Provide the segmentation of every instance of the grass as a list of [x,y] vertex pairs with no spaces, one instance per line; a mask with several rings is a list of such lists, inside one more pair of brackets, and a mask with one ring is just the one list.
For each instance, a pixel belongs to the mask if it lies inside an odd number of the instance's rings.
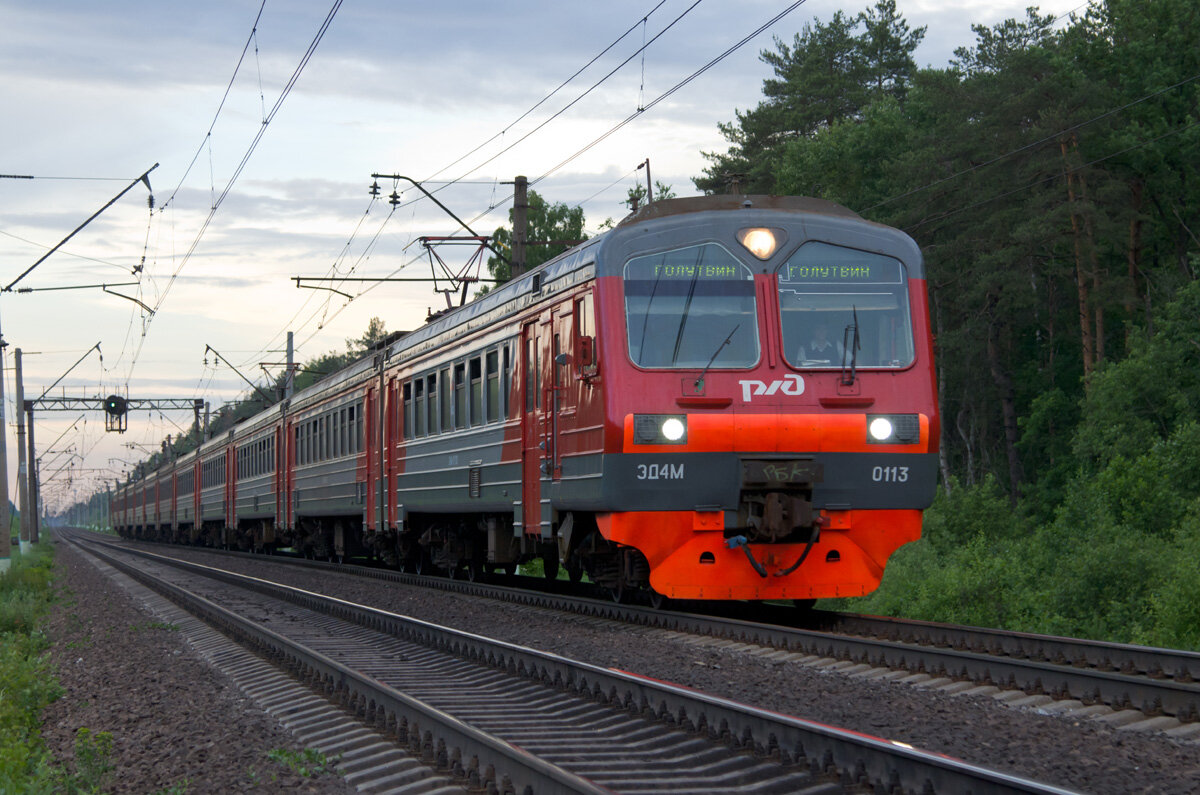
[[38,623],[53,601],[52,577],[53,549],[47,544],[36,544],[23,554],[17,549],[13,550],[12,565],[8,572],[0,576],[0,793],[47,793],[64,791],[61,778],[41,739],[40,725],[43,708],[63,693],[53,676],[46,651],[50,644],[38,628]]
[[91,795],[101,793],[112,783],[115,770],[112,760],[113,738],[110,733],[81,728],[76,733],[74,773],[57,764],[45,746],[40,731],[43,711],[47,705],[61,696],[63,691],[53,674],[47,652],[50,643],[40,628],[40,623],[56,599],[53,581],[53,546],[47,543],[31,545],[24,554],[14,548],[11,569],[0,576],[0,795],[60,795]]
[[296,774],[304,778],[311,778],[327,774],[332,774],[340,755],[331,759],[316,749],[308,748],[298,751],[282,748],[275,748],[267,753],[268,758],[288,768]]

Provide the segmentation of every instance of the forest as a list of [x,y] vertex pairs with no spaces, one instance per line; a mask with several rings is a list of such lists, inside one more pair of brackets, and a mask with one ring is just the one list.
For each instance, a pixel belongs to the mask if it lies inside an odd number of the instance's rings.
[[838,601],[841,609],[1185,648],[1200,648],[1200,193],[1200,4],[1187,0],[1106,0],[1059,20],[1030,9],[1024,18],[973,29],[976,38],[944,68],[917,68],[913,55],[926,30],[909,26],[892,0],[882,0],[858,14],[813,21],[760,56],[770,69],[757,104],[720,127],[729,149],[705,154],[709,165],[695,181],[702,191],[811,195],[839,202],[868,219],[903,229],[918,242],[926,259],[941,409],[941,486],[921,539],[894,555],[880,590],[867,598]]

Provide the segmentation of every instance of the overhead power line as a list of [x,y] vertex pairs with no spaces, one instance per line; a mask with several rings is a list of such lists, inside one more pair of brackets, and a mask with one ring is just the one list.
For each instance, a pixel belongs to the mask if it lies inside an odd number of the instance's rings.
[[545,179],[585,153],[637,118],[674,94],[732,54],[807,1],[797,0],[749,34],[644,106],[639,108],[633,113],[585,146],[540,176],[530,182],[530,187]]
[[[633,114],[623,120],[586,146],[536,179],[530,181],[530,185],[540,182],[631,122],[646,111],[651,109],[706,72],[745,45],[754,38],[791,13],[806,1],[797,0],[733,45]],[[569,104],[516,142],[503,150],[502,154],[534,133],[539,131],[614,74],[620,67],[612,70]],[[697,0],[656,35],[630,56],[622,62],[621,67],[625,65],[657,40],[668,30],[675,25],[701,1]],[[380,285],[376,283],[365,288],[349,299],[329,317],[322,321],[322,326],[335,318],[354,300],[376,289]],[[476,166],[458,179],[449,181],[432,192],[437,194],[443,187],[457,183],[492,161],[493,157]],[[511,200],[513,194],[509,193],[506,197],[502,197],[485,210],[469,220],[472,224],[477,221],[500,204]],[[387,274],[387,278],[394,277],[410,265],[420,260],[420,257],[414,257],[402,263]],[[621,40],[641,24],[640,20],[613,43]],[[304,345],[316,335],[319,328],[299,344]],[[425,198],[421,197],[397,206],[408,206]],[[584,70],[582,69],[561,85],[566,85]],[[314,319],[317,313],[313,314],[301,327],[302,328]],[[433,174],[439,174],[451,166],[446,166]],[[452,165],[459,162],[472,153],[468,153],[464,158],[458,158]],[[610,45],[603,52],[607,52],[614,45]],[[471,152],[479,151],[479,146]],[[524,119],[528,112],[520,117]],[[649,13],[659,8],[660,4]],[[499,136],[493,136],[490,141]],[[534,108],[543,103],[539,102]]]
[[[233,188],[265,134],[268,128],[290,94],[329,28],[344,0],[335,0],[300,61],[270,110],[258,128],[252,141],[219,197],[214,200],[213,205],[192,242],[175,269],[151,311],[157,313],[165,301],[183,268],[187,265],[199,245],[218,210]],[[144,332],[129,368],[130,376],[144,344],[145,336]]]
[[[621,69],[641,54],[676,25],[703,1],[696,0],[653,37],[624,59],[620,63],[563,107],[515,140],[465,173],[462,178],[469,176],[513,149],[557,119],[610,79]],[[806,0],[798,0],[797,6]],[[452,180],[450,185],[458,180]],[[639,112],[643,109],[639,107]]]
[[267,1],[263,0],[257,14],[250,33],[239,57],[221,100],[208,129],[196,152],[176,187],[172,192],[169,198],[161,205],[160,212],[165,210],[174,199],[209,140],[231,91],[250,46],[256,35],[258,25],[260,21]]
[[149,191],[150,189],[149,174],[160,165],[156,163],[152,167],[137,178],[102,207],[90,216],[57,244],[24,271],[15,279],[3,288],[2,292],[11,292],[14,286],[23,279],[79,232],[139,183],[144,183]]
[[[448,170],[504,135],[514,126],[519,123],[553,97],[639,27],[643,25],[667,0],[661,0],[654,7],[602,50],[545,96],[498,132],[462,156],[430,175],[434,177]],[[464,180],[450,180],[446,185],[455,184]],[[644,51],[647,46],[644,42],[640,52]],[[431,179],[426,179],[421,181],[428,184]],[[684,14],[690,13],[691,7]]]

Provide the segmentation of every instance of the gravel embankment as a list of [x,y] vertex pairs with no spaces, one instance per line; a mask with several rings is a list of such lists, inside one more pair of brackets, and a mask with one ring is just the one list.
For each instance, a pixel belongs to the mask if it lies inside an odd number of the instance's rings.
[[274,749],[302,750],[295,739],[270,716],[246,699],[224,676],[202,661],[178,634],[133,603],[127,594],[67,544],[59,543],[55,554],[61,594],[47,625],[57,677],[67,693],[45,711],[42,734],[56,758],[74,771],[76,733],[80,728],[112,734],[114,775],[103,790],[110,793],[228,793],[243,792],[332,794],[354,792],[339,776],[302,778],[267,756]]

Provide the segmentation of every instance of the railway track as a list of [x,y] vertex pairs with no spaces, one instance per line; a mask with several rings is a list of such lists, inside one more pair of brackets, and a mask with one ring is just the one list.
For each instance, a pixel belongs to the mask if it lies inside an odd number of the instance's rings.
[[[561,593],[560,583],[528,579],[519,587],[424,576],[352,564],[330,563],[289,558],[270,558],[274,561],[478,596],[798,654],[862,677],[888,676],[906,670],[923,687],[948,686],[1076,717],[1096,717],[1110,724],[1164,733],[1181,739],[1200,738],[1200,653],[892,618],[817,611],[809,613],[769,605],[731,608],[754,616],[752,620],[725,615],[656,609]],[[692,603],[680,607],[730,612],[729,606]],[[262,556],[234,552],[229,554],[262,560]]]
[[87,541],[85,548],[236,637],[314,680],[370,725],[384,729],[469,786],[516,792],[725,792],[733,788],[763,792],[890,792],[1059,793],[1065,791],[901,745],[780,715],[648,679],[477,636],[253,578],[124,547]]

